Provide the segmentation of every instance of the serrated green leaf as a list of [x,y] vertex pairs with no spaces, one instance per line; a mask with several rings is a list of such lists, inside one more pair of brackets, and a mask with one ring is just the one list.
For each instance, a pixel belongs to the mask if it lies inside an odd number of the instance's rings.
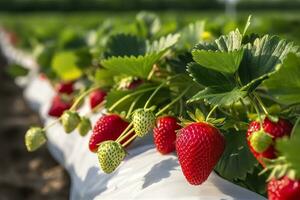
[[244,180],[249,172],[251,173],[254,169],[257,162],[253,155],[250,151],[247,145],[246,134],[242,132],[237,132],[231,129],[227,132],[224,135],[226,139],[226,147],[224,152],[215,169],[220,175],[230,180],[239,179]]
[[147,78],[149,73],[152,69],[153,65],[157,62],[160,57],[160,55],[156,53],[152,53],[144,56],[140,56],[136,57],[134,56],[126,57],[128,56],[122,57],[112,57],[108,59],[102,61],[101,63],[103,67],[109,70],[116,75],[120,74],[124,74],[130,76],[135,76],[143,78]]
[[178,40],[180,36],[179,34],[169,34],[168,36],[162,37],[158,40],[156,40],[151,43],[148,42],[147,49],[147,54],[158,53],[162,54],[164,52],[175,44]]
[[294,54],[289,54],[285,60],[284,59],[283,65],[279,68],[277,72],[272,75],[269,79],[265,81],[265,85],[266,85],[270,93],[283,104],[291,104],[300,103],[300,57]]
[[197,63],[204,67],[225,73],[232,74],[237,71],[243,57],[243,50],[234,50],[229,52],[213,51],[197,50],[193,50],[192,52],[193,58]]
[[215,42],[217,45],[219,50],[222,51],[230,52],[236,50],[240,50],[242,47],[242,36],[238,29],[235,30],[230,32],[227,35],[223,36],[222,36],[215,41]]
[[65,81],[71,81],[77,79],[82,75],[82,71],[80,69],[78,65],[78,57],[77,57],[75,52],[71,51],[62,51],[64,52],[59,52],[54,55],[51,65],[53,70],[57,73],[60,78]]
[[121,74],[131,76],[136,76],[142,78],[147,78],[154,65],[163,55],[167,49],[174,45],[178,39],[179,35],[178,34],[174,35],[169,35],[166,37],[162,37],[159,41],[154,41],[151,45],[148,41],[147,43],[146,55],[132,56],[114,56],[101,61],[102,66],[109,70],[116,75]]
[[197,45],[196,45],[194,49],[197,50],[209,50],[216,51],[218,50],[222,52],[230,52],[236,50],[240,50],[242,47],[242,36],[238,29],[234,30],[236,31],[232,31],[226,35],[224,35],[217,39],[212,43],[200,43]]
[[116,34],[111,36],[107,42],[105,50],[104,55],[106,58],[114,56],[116,57],[121,56],[135,56],[144,55],[146,52],[146,40],[137,37],[137,36],[126,34],[120,33],[122,34]]
[[245,50],[244,55],[239,72],[240,77],[243,84],[246,84],[254,80],[258,79],[262,76],[266,76],[267,75],[275,70],[276,65],[281,63],[289,52],[296,52],[298,49],[298,47],[294,46],[293,43],[290,43],[285,40],[283,40],[276,36],[265,35],[264,37],[258,38],[254,41],[253,45],[249,44],[245,46]]
[[217,89],[213,89],[213,88],[208,87],[203,90],[199,92],[187,101],[190,102],[188,103],[203,100],[205,100],[211,104],[216,105],[229,105],[239,100],[239,99],[244,97],[247,93],[247,92],[239,90],[238,88],[228,91],[221,91]]
[[200,65],[194,62],[190,63],[189,63],[187,67],[187,71],[189,72],[190,76],[192,76],[194,80],[195,81],[204,86],[214,88],[222,88],[228,91],[236,86],[235,85],[234,80],[232,76],[227,74],[224,74],[220,72],[210,69],[203,67]]

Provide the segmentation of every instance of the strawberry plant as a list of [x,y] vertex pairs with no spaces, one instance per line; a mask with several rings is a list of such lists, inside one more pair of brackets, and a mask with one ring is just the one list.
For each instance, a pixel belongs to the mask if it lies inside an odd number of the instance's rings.
[[[204,22],[198,21],[178,30],[167,31],[160,27],[159,18],[151,14],[143,13],[138,15],[132,29],[120,31],[117,27],[101,26],[93,41],[85,41],[82,32],[73,30],[65,33],[49,46],[45,46],[37,52],[37,59],[42,66],[52,66],[46,70],[41,67],[41,72],[45,73],[59,94],[53,101],[49,114],[58,118],[56,122],[61,122],[67,133],[78,130],[80,135],[90,137],[89,148],[92,152],[97,152],[100,168],[106,173],[113,173],[126,157],[126,148],[138,137],[142,138],[153,131],[156,148],[163,155],[176,150],[183,175],[191,185],[198,185],[204,183],[212,171],[232,182],[264,195],[269,194],[269,199],[300,199],[298,186],[300,167],[297,152],[299,148],[299,126],[297,122],[300,114],[300,66],[299,47],[279,36],[248,34],[251,23],[250,17],[242,30],[236,29],[222,35],[207,28]],[[48,127],[42,128],[30,128],[26,135],[25,141],[28,151],[34,151],[47,141],[46,131]],[[77,112],[87,95],[89,99],[91,113],[104,109],[104,115],[94,124],[90,123],[89,114],[83,115]]]

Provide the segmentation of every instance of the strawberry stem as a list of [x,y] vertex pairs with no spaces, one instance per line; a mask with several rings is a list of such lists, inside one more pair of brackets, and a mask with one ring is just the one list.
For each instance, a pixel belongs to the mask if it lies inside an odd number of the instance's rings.
[[151,70],[148,75],[147,80],[150,80],[153,75],[155,71],[156,66],[154,65],[156,64],[154,64]]
[[152,88],[148,88],[141,90],[139,90],[130,94],[126,95],[112,105],[108,110],[111,111],[115,108],[121,103],[129,98],[139,94],[142,93],[156,89],[156,87],[150,87]]
[[137,136],[136,134],[134,135],[124,143],[121,145],[124,147],[134,140]]
[[97,86],[93,87],[82,93],[76,100],[72,106],[69,110],[72,111],[72,110],[76,110],[77,105],[80,103],[83,98],[93,91],[99,88],[100,88],[100,86]]
[[156,112],[156,116],[158,116],[164,112],[165,111],[171,106],[184,96],[187,92],[192,86],[192,85],[188,87],[181,93],[181,94],[172,101],[158,112],[157,114]]
[[120,139],[125,133],[126,135],[126,132],[130,130],[132,128],[133,124],[133,122],[131,122],[126,128],[119,136],[116,140],[117,141],[119,141],[119,137]]
[[59,118],[55,120],[41,130],[45,131],[53,126],[62,119],[60,118]]
[[134,100],[130,106],[130,107],[125,118],[128,119],[132,113],[132,112],[134,108],[134,107],[141,97],[143,95],[138,96],[135,100]]
[[151,95],[147,101],[144,106],[144,109],[147,109],[148,105],[153,98],[157,93],[166,83],[174,78],[175,78],[179,75],[174,75],[176,76],[173,76],[169,78],[165,81],[160,84]]
[[124,139],[129,136],[133,131],[134,133],[134,128],[131,128],[129,131],[127,128],[127,132],[124,132],[117,138],[116,142],[120,142],[119,143]]
[[167,81],[165,81],[159,85],[151,95],[147,101],[144,106],[144,110],[145,109],[149,106],[148,105],[158,91],[165,85]]
[[291,138],[293,136],[295,132],[298,127],[300,122],[300,118],[298,118],[295,123],[291,132]]
[[260,125],[260,128],[263,129],[263,124],[259,109],[257,105],[254,100],[253,100],[251,95],[249,95],[249,97],[250,101],[256,112],[258,116]]
[[240,98],[240,100],[239,100],[243,107],[246,111],[247,115],[249,112],[248,107],[246,105],[243,99],[244,98]]
[[207,116],[205,121],[209,121],[208,120],[212,114],[216,109],[218,106],[219,105],[215,105],[210,111]]
[[256,93],[253,93],[254,96],[258,102],[265,114],[268,116],[269,114],[261,99]]

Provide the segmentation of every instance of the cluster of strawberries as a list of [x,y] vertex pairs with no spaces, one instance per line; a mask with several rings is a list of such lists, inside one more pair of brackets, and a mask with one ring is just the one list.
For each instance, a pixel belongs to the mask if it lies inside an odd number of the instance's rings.
[[[74,83],[75,82],[61,82],[57,84],[56,83],[55,90],[57,94],[52,100],[52,102],[50,107],[48,111],[48,115],[54,117],[60,117],[64,112],[65,111],[71,108],[73,102],[73,98],[72,94],[75,92]],[[101,103],[102,103],[106,95],[106,92],[102,90],[98,89],[90,93],[89,98],[90,105],[91,109],[93,109]]]
[[[249,147],[251,151],[258,161],[263,167],[267,167],[264,159],[274,159],[278,156],[274,145],[277,139],[285,136],[289,137],[291,133],[293,126],[288,120],[280,118],[275,121],[270,120],[268,117],[265,117],[261,125],[259,121],[254,121],[250,123],[247,133],[247,139]],[[279,179],[273,178],[269,181],[267,186],[268,196],[270,200],[295,200],[300,199],[300,180],[294,180],[286,176],[284,176]]]
[[[225,139],[218,129],[211,124],[204,122],[195,122],[183,127],[179,123],[177,118],[173,116],[163,116],[156,119],[156,124],[153,130],[154,141],[157,151],[163,154],[167,154],[176,150],[183,173],[190,184],[197,185],[201,184],[206,180],[221,156],[225,148]],[[264,158],[272,159],[276,158],[276,152],[274,146],[276,139],[290,135],[293,126],[289,121],[280,118],[276,123],[265,117],[262,130],[258,121],[254,121],[250,123],[247,134],[247,139],[250,150],[260,163],[265,167]],[[116,140],[127,127],[129,123],[116,114],[110,114],[100,118],[94,127],[89,145],[91,152],[97,152],[99,144],[103,144],[102,142],[109,140]],[[268,182],[268,195],[270,200],[297,200],[300,196],[300,180],[293,180],[286,176],[279,179],[274,178]],[[271,138],[271,142],[262,150],[257,147],[253,138],[261,130]],[[134,133],[123,139],[121,143],[121,146],[131,138]],[[120,151],[122,160],[125,156],[125,151]],[[113,171],[112,169],[109,173]]]
[[[163,154],[168,154],[175,151],[177,152],[179,163],[184,175],[189,183],[193,185],[198,185],[203,183],[207,179],[222,155],[225,149],[226,143],[224,136],[213,124],[203,120],[195,120],[186,124],[180,123],[177,117],[169,115],[156,116],[152,109],[144,108],[140,108],[135,110],[132,114],[130,122],[121,115],[108,113],[100,118],[93,127],[93,132],[89,141],[89,148],[91,152],[97,153],[100,165],[102,169],[105,173],[112,173],[120,164],[126,156],[126,152],[125,148],[137,137],[144,137],[149,131],[153,130],[154,141],[157,151]],[[293,126],[287,119],[280,118],[275,121],[265,117],[263,121],[252,121],[249,125],[247,133],[247,139],[249,148],[260,164],[264,167],[266,167],[265,159],[273,159],[277,157],[277,153],[274,146],[277,139],[286,136],[290,136]],[[62,98],[67,95],[70,97],[74,92],[74,83],[58,83],[55,88],[58,94],[54,98],[51,106],[49,110],[49,115],[60,118],[67,133],[73,131],[81,122],[83,117],[78,116],[77,112],[70,113],[69,109],[72,108],[72,101],[66,101]],[[273,178],[268,182],[268,195],[270,200],[295,200],[300,198],[300,180],[294,180],[286,176],[284,176],[279,179]],[[27,136],[26,144],[29,150],[34,150],[46,141],[46,137],[41,128],[33,128],[28,131]],[[105,99],[107,93],[99,89],[95,89],[89,93],[89,103],[92,110],[98,107]],[[83,136],[92,128],[90,122],[88,122],[90,127],[84,131]],[[131,86],[126,89],[132,89]]]

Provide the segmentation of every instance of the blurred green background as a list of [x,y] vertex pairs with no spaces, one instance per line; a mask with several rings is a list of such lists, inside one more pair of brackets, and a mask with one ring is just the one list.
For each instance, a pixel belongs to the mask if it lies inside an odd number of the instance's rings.
[[0,0],[0,10],[5,11],[32,11],[39,10],[37,11],[54,10],[72,11],[91,10],[133,10],[148,9],[155,10],[178,9],[182,10],[191,9],[195,10],[204,9],[223,9],[225,2],[232,2],[236,3],[239,9],[299,9],[300,7],[300,1],[298,0],[228,0]]

